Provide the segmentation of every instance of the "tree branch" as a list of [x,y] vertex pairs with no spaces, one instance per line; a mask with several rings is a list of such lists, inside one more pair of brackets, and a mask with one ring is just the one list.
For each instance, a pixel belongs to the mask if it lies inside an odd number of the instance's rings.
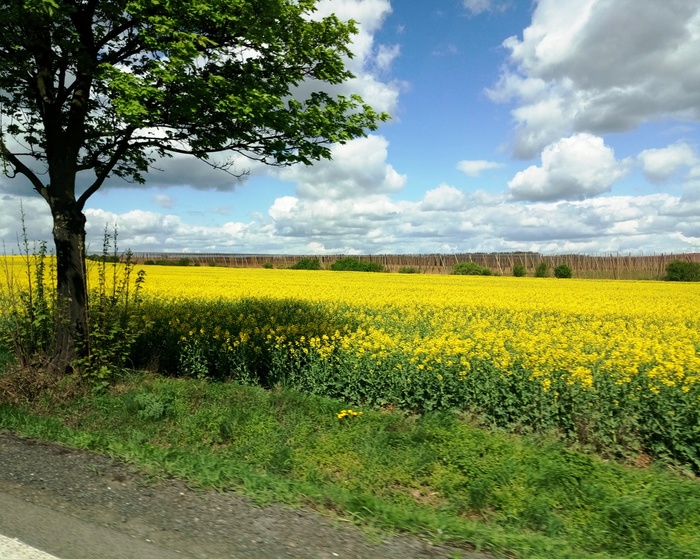
[[131,132],[122,139],[109,160],[90,187],[80,196],[77,202],[78,208],[82,211],[87,200],[100,188],[115,166],[127,151],[131,147],[129,143]]
[[3,138],[0,138],[0,155],[4,158],[14,167],[15,175],[18,173],[22,174],[28,178],[32,184],[34,188],[44,199],[48,201],[48,191],[36,174],[23,163],[19,159],[16,155],[9,151]]

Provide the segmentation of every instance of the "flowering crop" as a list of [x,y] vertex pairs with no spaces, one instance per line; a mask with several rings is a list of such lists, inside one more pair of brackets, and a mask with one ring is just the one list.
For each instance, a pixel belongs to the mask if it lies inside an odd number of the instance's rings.
[[[247,269],[148,267],[148,290],[168,319],[167,327],[159,330],[161,339],[177,336],[169,351],[173,372],[188,374],[198,371],[214,378],[236,378],[270,385],[278,383],[367,405],[390,405],[412,410],[448,408],[468,411],[498,425],[521,429],[558,429],[577,441],[613,451],[643,450],[700,466],[698,409],[700,400],[700,292],[694,284],[648,282],[414,275]],[[183,352],[206,365],[200,369],[184,368]],[[168,312],[162,305],[166,298],[177,312]],[[172,357],[180,351],[179,363]]]
[[148,266],[145,293],[151,299],[143,306],[152,329],[143,334],[132,357],[137,365],[156,364],[164,372],[287,386],[367,405],[391,405],[411,410],[458,409],[472,413],[491,423],[516,429],[558,430],[570,438],[614,452],[644,451],[700,466],[700,291],[696,285],[681,283],[499,277],[380,274],[284,270]]

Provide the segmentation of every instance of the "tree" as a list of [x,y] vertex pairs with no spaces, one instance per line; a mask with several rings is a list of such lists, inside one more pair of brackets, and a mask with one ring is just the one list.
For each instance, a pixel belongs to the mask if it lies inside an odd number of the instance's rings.
[[[0,5],[0,154],[8,176],[23,175],[50,206],[56,251],[58,300],[65,317],[58,321],[55,364],[66,369],[75,357],[88,353],[87,295],[85,261],[85,203],[113,175],[139,184],[157,158],[186,153],[232,172],[228,165],[209,161],[212,153],[237,154],[272,165],[308,164],[330,156],[329,144],[363,136],[389,116],[376,112],[357,95],[332,94],[333,87],[352,77],[343,60],[352,55],[348,45],[357,28],[354,21],[341,22],[337,17],[313,18],[316,0],[7,0]],[[77,176],[88,176],[87,186],[77,190]]]

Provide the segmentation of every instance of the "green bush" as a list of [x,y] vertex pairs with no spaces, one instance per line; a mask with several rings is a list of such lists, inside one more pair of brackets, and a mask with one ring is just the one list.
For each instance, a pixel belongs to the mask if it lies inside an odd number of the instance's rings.
[[97,254],[92,254],[87,256],[86,255],[86,259],[91,261],[100,262],[116,263],[120,262],[120,258],[118,255],[114,255],[108,254],[109,255]]
[[554,270],[554,274],[556,278],[571,278],[573,274],[572,268],[566,264],[561,264],[556,266]]
[[700,281],[700,263],[676,260],[666,265],[666,280],[671,281],[680,281],[691,282]]
[[513,276],[518,277],[524,277],[526,274],[526,268],[523,264],[518,264],[513,267]]
[[[192,261],[188,258],[179,258],[178,260],[162,259],[155,260],[149,259],[144,261],[145,265],[173,266],[189,266]],[[199,263],[195,263],[194,266],[199,265]]]
[[477,275],[488,276],[493,275],[491,271],[488,267],[481,266],[473,262],[461,262],[453,265],[453,274],[458,275]]
[[380,272],[384,269],[381,263],[364,261],[354,257],[345,257],[339,259],[330,266],[330,269],[334,271],[349,271],[372,272]]
[[272,263],[268,262],[266,262],[261,266],[265,269],[272,269],[273,267]]
[[418,269],[414,267],[403,267],[399,268],[398,273],[407,274],[414,274],[419,273]]
[[290,267],[290,269],[301,270],[320,270],[321,266],[320,262],[318,258],[307,257],[303,258]]
[[541,261],[535,269],[535,277],[548,277],[549,275],[549,263],[545,261]]

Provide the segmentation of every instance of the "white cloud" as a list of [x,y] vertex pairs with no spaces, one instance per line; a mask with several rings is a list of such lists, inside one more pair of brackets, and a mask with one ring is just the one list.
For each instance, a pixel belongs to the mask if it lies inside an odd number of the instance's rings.
[[388,46],[386,45],[379,45],[375,59],[375,63],[378,70],[383,71],[388,71],[390,68],[393,62],[400,54],[400,44]]
[[463,160],[458,163],[457,168],[466,174],[473,177],[479,176],[482,172],[502,167],[501,163],[483,160]]
[[21,213],[25,215],[24,223],[27,233],[27,237],[30,242],[41,241],[51,242],[52,220],[48,204],[37,194],[32,196],[27,186],[24,193],[28,196],[19,196],[12,194],[0,194],[0,240],[5,246],[0,248],[4,248],[8,254],[18,252],[18,244],[21,240],[22,229]]
[[427,191],[421,203],[421,209],[429,211],[448,211],[453,212],[463,208],[466,201],[465,194],[456,188],[446,184],[443,184],[432,190]]
[[[426,193],[421,201],[393,200],[383,193],[352,199],[305,199],[294,196],[283,196],[276,199],[265,216],[204,226],[190,223],[188,217],[166,212],[138,211],[116,213],[97,208],[86,210],[89,251],[97,251],[101,245],[104,228],[118,224],[120,248],[141,252],[225,252],[306,254],[317,253],[361,253],[380,254],[522,250],[552,253],[578,252],[591,254],[615,252],[631,253],[692,252],[700,247],[700,187],[687,187],[682,196],[660,193],[644,196],[608,196],[572,201],[518,202],[504,193],[464,192],[444,183]],[[36,196],[24,199],[31,239],[51,241],[51,220],[46,203]],[[15,247],[19,220],[19,198],[0,197],[0,235],[10,250]]]
[[698,163],[698,159],[692,147],[684,142],[678,142],[664,148],[643,150],[639,155],[639,161],[641,162],[644,174],[650,181],[657,184],[665,181],[684,168],[691,167]]
[[355,20],[358,24],[358,33],[353,37],[351,47],[354,57],[345,60],[346,67],[357,77],[342,84],[328,89],[338,93],[357,93],[376,110],[392,114],[396,112],[399,94],[405,84],[394,80],[387,82],[382,81],[376,74],[386,72],[395,58],[400,54],[399,45],[375,45],[374,35],[381,27],[392,10],[390,0],[321,0],[317,5],[316,17],[323,17],[334,14],[341,20]]
[[383,136],[371,135],[353,140],[343,145],[333,145],[332,150],[332,160],[321,161],[309,167],[296,166],[280,171],[280,177],[297,183],[297,193],[300,198],[319,199],[353,199],[373,194],[396,192],[402,189],[406,179],[405,175],[400,175],[390,164],[386,163],[388,142]]
[[584,132],[558,141],[546,147],[541,154],[541,166],[531,166],[523,171],[518,172],[508,184],[512,196],[517,199],[534,201],[555,200],[577,200],[595,196],[609,191],[612,185],[626,174],[627,170],[626,162],[618,162],[615,158],[613,150],[605,145],[602,138]]
[[700,120],[700,67],[697,63],[697,54],[700,50],[700,4],[695,0],[677,0],[673,2],[659,2],[655,0],[573,0],[567,3],[556,0],[540,0],[537,4],[530,24],[523,32],[522,38],[510,37],[502,45],[510,51],[509,63],[495,87],[487,92],[496,102],[515,98],[517,106],[513,113],[516,123],[515,154],[522,157],[531,157],[558,137],[572,132],[587,131],[599,134],[631,130],[643,123],[664,118]]

